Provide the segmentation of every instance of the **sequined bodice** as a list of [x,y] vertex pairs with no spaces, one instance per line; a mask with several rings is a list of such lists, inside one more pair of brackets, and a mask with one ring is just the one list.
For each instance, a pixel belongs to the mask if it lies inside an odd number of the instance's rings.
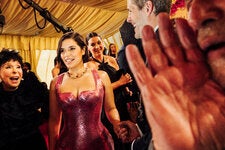
[[95,90],[90,90],[81,92],[78,96],[75,96],[71,93],[60,93],[58,89],[62,81],[64,74],[60,75],[58,79],[57,85],[56,85],[58,101],[62,109],[63,113],[63,128],[61,132],[59,137],[57,149],[64,150],[85,150],[89,149],[96,150],[105,150],[112,149],[112,140],[110,135],[106,129],[101,122],[100,117],[102,109],[103,100],[104,92],[104,88],[96,70],[92,70],[93,75],[95,80]]

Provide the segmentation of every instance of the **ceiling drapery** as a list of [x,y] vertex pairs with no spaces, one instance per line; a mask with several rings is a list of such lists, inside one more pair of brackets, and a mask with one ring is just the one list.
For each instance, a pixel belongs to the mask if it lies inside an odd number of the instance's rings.
[[[59,20],[62,24],[73,29],[78,32],[85,37],[87,33],[94,31],[100,34],[104,39],[105,46],[107,47],[110,42],[116,43],[119,49],[122,44],[121,38],[118,32],[120,27],[127,17],[127,11],[126,0],[32,0],[36,3],[42,8],[46,8],[51,14],[53,16]],[[25,9],[22,8],[19,3],[19,0],[0,0],[0,6],[2,13],[5,17],[6,21],[3,31],[3,35],[0,35],[0,50],[3,48],[11,48],[19,50],[20,53],[24,60],[30,62],[34,71],[38,70],[39,62],[42,62],[43,66],[39,67],[45,72],[44,76],[42,73],[40,76],[45,77],[51,77],[51,73],[47,74],[49,70],[50,71],[46,64],[53,64],[53,59],[48,58],[48,61],[44,61],[40,56],[44,50],[56,50],[58,41],[62,34],[62,32],[58,33],[56,31],[51,23],[47,21],[47,26],[43,29],[39,29],[36,24],[32,6],[31,8]],[[174,4],[173,9],[174,14],[170,14],[172,18],[181,17],[186,17],[186,11],[184,7],[180,8],[176,5],[181,4],[180,2],[185,0],[172,0],[173,4]],[[43,25],[44,21],[43,17],[37,12],[37,19],[41,27]],[[20,0],[23,5],[27,6],[27,4],[24,0]],[[45,79],[42,81],[46,81]]]
[[[94,31],[100,34],[105,38],[109,37],[116,33],[123,22],[127,18],[126,4],[126,0],[89,0],[85,1],[81,0],[32,0],[36,3],[42,8],[46,8],[51,14],[53,16],[59,20],[63,25],[70,27],[85,37],[88,32]],[[47,21],[46,27],[42,30],[37,27],[35,23],[33,8],[23,9],[20,5],[18,0],[0,0],[1,4],[2,12],[6,19],[6,23],[4,27],[3,34],[12,35],[35,36],[54,37],[58,37],[62,35],[62,32],[58,34],[51,23]],[[41,27],[44,23],[44,19],[37,11],[37,19]],[[20,0],[24,6],[29,6],[24,0]]]
[[[59,22],[68,27],[70,27],[75,31],[80,33],[81,35],[86,36],[88,32],[94,31],[100,34],[103,38],[107,38],[117,33],[119,28],[127,17],[127,11],[126,0],[31,0],[44,9],[47,9],[51,14],[53,16],[59,20]],[[28,4],[23,0],[0,0],[2,12],[6,19],[6,23],[4,27],[3,34],[10,35],[34,36],[38,35],[44,37],[60,37],[63,33],[57,33],[54,27],[51,23],[47,21],[47,26],[43,29],[39,29],[35,23],[35,18],[33,8],[24,9],[20,6],[19,1],[21,1],[23,5],[28,6]],[[172,0],[173,3],[172,8],[171,17],[175,18],[180,16],[185,17],[186,15],[185,11],[183,11],[184,5],[184,0]],[[37,19],[40,26],[44,25],[44,18],[37,11]],[[178,11],[178,13],[175,12]]]
[[92,7],[100,8],[101,9],[105,9],[109,10],[123,12],[121,11],[126,11],[126,1],[128,0],[57,0],[59,1],[72,3],[76,4],[81,5]]

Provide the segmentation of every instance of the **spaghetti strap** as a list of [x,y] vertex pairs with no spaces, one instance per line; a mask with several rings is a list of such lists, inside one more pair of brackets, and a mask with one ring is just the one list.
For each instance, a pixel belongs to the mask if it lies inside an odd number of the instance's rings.
[[59,90],[59,86],[62,84],[63,78],[65,74],[66,73],[64,73],[60,74],[57,78],[57,79],[56,83],[55,88],[58,94]]
[[97,90],[98,89],[102,87],[102,82],[97,70],[93,69],[91,70],[94,77],[95,82],[95,86]]

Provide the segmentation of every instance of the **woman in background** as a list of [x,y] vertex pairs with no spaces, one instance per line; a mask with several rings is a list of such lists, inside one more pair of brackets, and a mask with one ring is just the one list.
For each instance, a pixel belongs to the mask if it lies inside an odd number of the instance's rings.
[[109,46],[109,56],[111,56],[117,59],[117,48],[115,44],[114,43],[110,43]]
[[[129,114],[127,110],[127,102],[130,97],[130,92],[128,88],[126,88],[126,85],[132,81],[130,74],[126,73],[122,70],[119,67],[117,62],[115,58],[111,56],[103,54],[104,49],[104,45],[102,39],[97,33],[93,32],[92,32],[87,35],[86,40],[87,46],[88,44],[88,49],[91,54],[91,58],[89,58],[89,64],[92,64],[91,68],[92,67],[96,69],[106,71],[109,76],[110,80],[112,84],[115,100],[116,107],[119,112],[120,118],[122,120],[129,120],[130,118]],[[114,140],[115,148],[117,150],[121,150],[126,149],[124,144],[119,140],[117,136],[114,132],[113,127],[110,123],[105,116],[103,111],[102,117],[102,121],[104,124],[108,129],[112,135]]]
[[[111,135],[101,122],[100,117],[103,107],[108,118],[113,125],[116,133],[120,130],[119,124],[120,122],[120,118],[114,103],[114,99],[112,87],[108,76],[105,72],[92,69],[85,67],[84,63],[87,55],[86,43],[83,40],[82,36],[74,32],[68,32],[62,36],[58,44],[57,55],[60,64],[67,67],[68,71],[60,75],[52,80],[50,88],[50,113],[49,126],[50,146],[50,150],[89,150],[87,149],[96,150],[114,150],[113,141]],[[63,117],[63,127],[61,131],[60,130],[62,115]]]

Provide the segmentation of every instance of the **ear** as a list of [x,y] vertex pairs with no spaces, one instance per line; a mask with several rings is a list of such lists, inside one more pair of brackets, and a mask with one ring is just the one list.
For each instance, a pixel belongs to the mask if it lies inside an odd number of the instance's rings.
[[151,14],[153,11],[154,7],[152,1],[150,1],[150,0],[146,2],[145,5],[145,11],[147,15],[151,15]]
[[86,47],[82,49],[82,55],[86,55],[85,54]]

